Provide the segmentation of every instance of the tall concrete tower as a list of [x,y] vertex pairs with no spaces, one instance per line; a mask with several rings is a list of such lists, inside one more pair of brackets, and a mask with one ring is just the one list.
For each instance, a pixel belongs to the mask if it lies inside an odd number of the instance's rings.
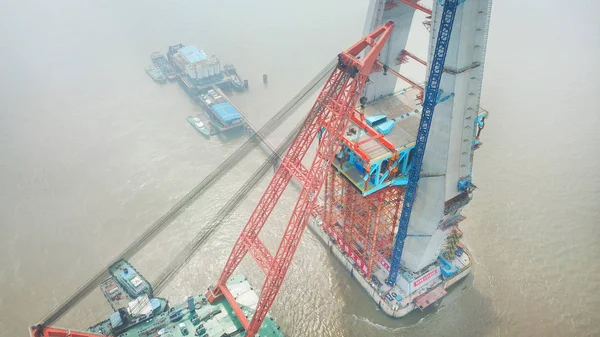
[[[379,61],[387,65],[392,69],[398,71],[400,67],[397,60],[401,52],[405,49],[415,11],[415,8],[403,5],[391,7],[386,0],[371,0],[368,9],[366,21],[363,36],[380,26],[383,22],[392,21],[396,24],[389,41],[380,54]],[[365,91],[365,96],[369,102],[384,97],[393,93],[397,82],[397,78],[393,76],[386,76],[381,72],[371,74],[372,82],[369,83]]]
[[[472,176],[473,152],[477,145],[476,134],[484,114],[479,107],[491,6],[491,0],[466,0],[457,9],[440,88],[440,93],[431,126],[418,187],[402,255],[402,266],[415,273],[434,263],[445,245],[450,226],[462,220],[461,210],[470,200],[470,194],[475,186],[471,184]],[[421,6],[417,1],[403,0],[371,0],[365,27],[366,31],[387,20],[395,21],[396,25],[387,48],[380,55],[380,61],[397,72],[399,67],[395,61],[406,46],[414,13]],[[374,83],[368,87],[365,96],[370,101],[393,93],[397,78],[379,73],[373,76]],[[432,60],[439,29],[442,6],[439,1],[433,1],[428,61]]]

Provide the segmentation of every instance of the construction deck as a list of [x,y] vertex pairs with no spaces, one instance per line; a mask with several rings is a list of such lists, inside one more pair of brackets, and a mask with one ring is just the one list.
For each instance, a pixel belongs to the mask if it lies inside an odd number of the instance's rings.
[[420,120],[421,106],[417,98],[420,91],[414,88],[410,88],[401,91],[390,97],[386,97],[369,104],[365,106],[363,112],[366,117],[381,115],[387,116],[388,120],[395,120],[394,126],[391,130],[385,137],[398,149],[413,146],[415,142]]
[[[107,297],[108,302],[115,311],[109,318],[87,329],[88,332],[115,337],[206,337],[245,336],[246,332],[227,300],[221,299],[210,305],[205,295],[191,296],[183,303],[170,307],[167,300],[150,296],[146,292],[135,298],[129,296],[114,277],[126,270],[128,274],[134,272],[136,277],[144,278],[126,261],[122,260],[110,268],[112,277],[103,283],[102,291]],[[231,293],[242,310],[245,316],[252,317],[259,299],[250,284],[243,275],[236,275],[227,282],[227,286]],[[283,332],[268,314],[259,331],[260,336],[283,337]],[[117,300],[113,298],[118,292],[122,294]],[[149,283],[145,290],[151,290]]]
[[131,299],[134,299],[144,294],[152,297],[153,292],[151,284],[128,262],[125,260],[121,260],[109,267],[109,272],[118,285],[124,290]]
[[438,300],[440,299],[447,294],[447,293],[441,285],[423,295],[416,297],[414,301],[418,308],[422,310],[434,303]]
[[[381,115],[387,116],[388,120],[395,120],[394,128],[384,137],[395,145],[396,149],[401,149],[414,146],[420,121],[421,111],[422,107],[417,95],[421,92],[414,88],[409,88],[400,91],[394,95],[382,98],[366,105],[363,112],[366,117]],[[488,115],[488,112],[482,108],[479,108],[478,116]]]
[[[359,110],[360,117],[351,119],[344,135],[344,145],[350,151],[343,150],[333,159],[333,166],[366,196],[390,185],[399,186],[408,184],[408,172],[413,150],[415,146],[421,115],[421,107],[419,98],[420,90],[413,88],[408,88],[400,91],[394,95],[383,97],[368,104]],[[480,108],[476,123],[483,128],[483,118],[489,115],[487,111]],[[397,165],[394,176],[388,175],[386,171],[391,163]],[[389,122],[393,125],[390,129],[385,127],[386,133],[378,128],[384,124],[389,126]],[[477,138],[473,145],[476,149],[481,143]],[[390,161],[394,158],[399,158],[398,162]],[[367,175],[366,168],[370,169],[371,174]],[[348,156],[349,151],[353,154]]]
[[[471,269],[471,258],[466,247],[451,263],[460,269],[453,275],[446,278],[438,273],[431,273],[436,268],[417,274],[412,274],[404,271],[399,275],[399,279],[403,279],[409,284],[413,285],[416,280],[418,287],[408,293],[402,290],[398,284],[402,281],[393,286],[386,285],[385,281],[389,273],[387,262],[378,264],[378,268],[374,269],[370,279],[363,274],[349,252],[340,246],[340,242],[328,234],[324,228],[322,220],[318,217],[311,217],[308,222],[308,226],[322,241],[349,272],[352,277],[356,280],[384,313],[394,318],[399,318],[405,316],[414,310],[424,308],[424,304],[431,305],[445,295],[447,289],[468,275]],[[434,275],[427,279],[427,274]],[[419,284],[419,279],[424,280]]]
[[119,284],[113,276],[105,281],[100,285],[100,289],[110,305],[113,310],[116,311],[120,308],[125,307],[133,300],[127,293]]

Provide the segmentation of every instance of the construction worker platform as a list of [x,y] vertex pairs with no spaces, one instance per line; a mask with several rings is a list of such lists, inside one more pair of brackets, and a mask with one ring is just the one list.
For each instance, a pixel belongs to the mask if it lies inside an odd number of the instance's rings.
[[[341,151],[337,153],[332,164],[343,175],[365,196],[373,193],[387,186],[402,186],[408,184],[408,173],[412,159],[412,153],[415,146],[421,115],[421,105],[420,97],[422,91],[418,88],[407,88],[393,95],[381,98],[359,108],[353,116],[343,137],[343,145]],[[484,125],[484,119],[489,114],[486,110],[480,108],[476,123],[480,130]],[[472,145],[477,148],[480,144],[478,137]]]
[[408,88],[401,91],[391,96],[377,100],[370,104],[366,105],[363,111],[366,119],[370,117],[386,115],[388,121],[394,121],[388,125],[393,125],[384,136],[388,140],[399,150],[407,147],[414,146],[419,125],[421,109],[420,101],[417,97],[421,92],[414,88]]
[[408,163],[410,152],[414,147],[420,119],[420,102],[417,98],[421,90],[410,88],[380,99],[360,108],[353,116],[343,138],[343,147],[333,160],[333,165],[360,190],[363,196],[373,193],[389,185],[403,185],[407,183]]

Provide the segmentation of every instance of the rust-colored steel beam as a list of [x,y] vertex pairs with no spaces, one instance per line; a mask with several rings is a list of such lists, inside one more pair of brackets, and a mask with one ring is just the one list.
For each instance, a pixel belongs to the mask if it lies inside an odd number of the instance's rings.
[[[212,303],[218,298],[224,296],[233,308],[246,330],[246,336],[252,337],[257,334],[280,289],[310,215],[314,208],[328,171],[339,148],[343,137],[370,74],[395,25],[393,22],[388,22],[378,28],[344,52],[339,55],[338,65],[329,78],[284,157],[267,188],[235,244],[216,285],[206,295]],[[248,252],[267,276],[261,290],[256,309],[249,324],[244,324],[245,317],[241,311],[236,309],[239,305],[227,290],[226,283]],[[276,253],[272,255],[257,237],[293,176],[299,176],[303,181],[303,185]],[[304,168],[301,162],[318,136],[319,140],[315,156],[310,167]],[[358,57],[368,49],[363,58]]]
[[405,4],[411,7],[421,11],[427,14],[427,15],[431,15],[432,14],[432,10],[423,6],[419,4],[419,0],[388,0],[385,4],[385,10],[389,10],[397,6],[401,3]]
[[112,337],[110,336],[87,332],[78,331],[74,330],[51,327],[33,326],[30,330],[31,337]]
[[[390,68],[387,68],[387,72],[389,72],[411,85],[414,88],[420,91],[422,96],[423,92],[424,94],[424,89],[416,83],[408,78],[402,75],[396,71]],[[383,68],[384,64],[379,61],[377,61],[377,64],[381,65]]]
[[404,58],[409,57],[425,66],[428,64],[425,61],[411,53],[406,50],[402,50],[401,53],[400,57],[404,59]]

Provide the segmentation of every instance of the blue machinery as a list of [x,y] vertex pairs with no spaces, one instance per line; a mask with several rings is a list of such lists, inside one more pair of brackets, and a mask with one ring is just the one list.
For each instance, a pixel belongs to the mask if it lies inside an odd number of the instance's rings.
[[[394,154],[390,153],[373,159],[366,160],[345,144],[343,144],[340,152],[336,155],[336,159],[333,164],[338,170],[342,174],[348,178],[360,191],[363,196],[369,195],[391,185],[394,186],[405,185],[409,182],[407,177],[410,167],[411,155],[414,150],[414,143],[407,145],[400,149]],[[354,169],[363,177],[358,179],[349,176],[349,170]]]
[[413,205],[415,198],[428,137],[435,106],[436,106],[440,83],[444,68],[445,61],[457,7],[463,0],[446,0],[443,6],[440,28],[431,65],[429,77],[426,88],[419,128],[414,152],[414,156],[408,176],[408,183],[406,189],[398,231],[396,235],[393,249],[389,275],[387,281],[387,285],[394,285],[396,281],[400,267],[401,259]]

